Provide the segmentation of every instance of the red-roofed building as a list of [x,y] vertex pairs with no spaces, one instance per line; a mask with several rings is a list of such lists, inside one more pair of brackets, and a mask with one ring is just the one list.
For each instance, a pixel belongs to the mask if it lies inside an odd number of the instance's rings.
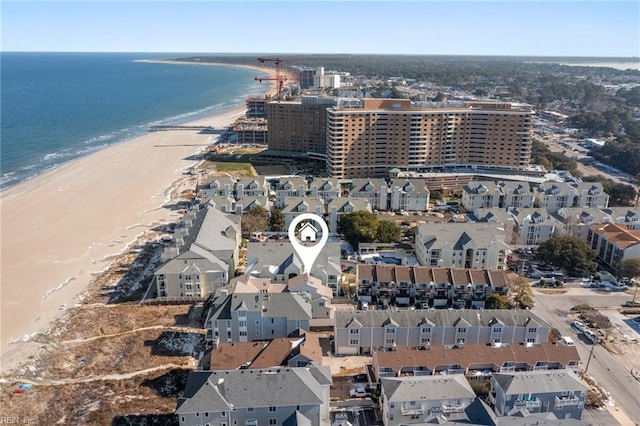
[[599,259],[610,266],[615,268],[618,262],[626,259],[635,258],[640,258],[640,230],[631,230],[627,225],[611,223],[592,224],[587,236],[587,241],[596,252]]

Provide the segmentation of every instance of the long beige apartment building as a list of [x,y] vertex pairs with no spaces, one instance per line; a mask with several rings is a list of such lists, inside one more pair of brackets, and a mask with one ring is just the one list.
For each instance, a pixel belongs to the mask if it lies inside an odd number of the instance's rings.
[[333,178],[386,177],[391,169],[414,171],[436,167],[472,167],[512,169],[520,169],[529,166],[531,154],[532,111],[527,108],[519,108],[507,103],[464,102],[436,104],[426,103],[413,105],[408,99],[363,99],[361,108],[334,106],[327,109],[327,170]]

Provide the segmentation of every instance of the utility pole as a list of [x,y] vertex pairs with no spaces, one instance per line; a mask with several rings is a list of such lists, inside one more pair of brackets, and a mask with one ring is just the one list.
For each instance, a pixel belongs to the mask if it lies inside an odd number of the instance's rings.
[[588,358],[584,373],[586,375],[588,371],[589,366],[596,344],[600,344],[600,340],[597,336],[593,342]]

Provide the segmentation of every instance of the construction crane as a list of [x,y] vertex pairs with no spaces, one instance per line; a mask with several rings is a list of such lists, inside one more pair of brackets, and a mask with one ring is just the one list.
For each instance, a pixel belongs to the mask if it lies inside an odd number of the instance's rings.
[[264,81],[276,81],[278,98],[281,99],[285,81],[294,78],[291,76],[282,73],[282,65],[284,61],[302,62],[309,61],[320,61],[324,60],[328,61],[335,60],[342,60],[346,58],[343,56],[336,57],[330,56],[305,56],[301,57],[293,56],[287,56],[283,57],[271,58],[262,57],[258,57],[257,61],[263,64],[270,62],[273,62],[275,66],[275,77],[256,77],[253,79],[261,83]]
[[260,57],[256,59],[261,63],[264,64],[268,62],[273,62],[275,65],[275,77],[256,77],[253,79],[261,83],[264,81],[276,81],[277,87],[277,95],[280,100],[284,84],[284,83],[289,77],[281,74],[281,67],[283,60],[282,58],[268,58]]

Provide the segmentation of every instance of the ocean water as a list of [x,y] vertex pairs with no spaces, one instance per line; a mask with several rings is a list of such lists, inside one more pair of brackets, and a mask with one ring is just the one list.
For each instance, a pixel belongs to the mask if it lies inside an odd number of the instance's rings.
[[185,57],[190,54],[116,53],[35,53],[1,52],[0,57],[1,72],[0,121],[0,189],[17,184],[73,159],[84,156],[107,146],[140,136],[152,125],[179,124],[232,110],[243,105],[248,96],[261,96],[269,88],[253,79],[264,74],[254,70],[234,67],[151,63],[135,61],[142,59]]

